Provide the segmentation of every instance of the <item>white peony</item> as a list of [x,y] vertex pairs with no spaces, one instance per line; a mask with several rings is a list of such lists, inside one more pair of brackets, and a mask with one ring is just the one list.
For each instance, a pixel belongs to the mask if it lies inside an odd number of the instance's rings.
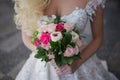
[[76,42],[79,38],[79,35],[73,31],[71,32],[72,36],[72,41]]
[[55,42],[61,40],[62,39],[62,35],[61,32],[52,32],[51,35],[51,40]]

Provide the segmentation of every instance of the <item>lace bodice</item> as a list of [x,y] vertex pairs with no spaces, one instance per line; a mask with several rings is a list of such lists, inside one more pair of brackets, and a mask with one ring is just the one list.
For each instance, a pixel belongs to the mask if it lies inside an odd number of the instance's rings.
[[84,9],[82,8],[76,7],[75,10],[71,11],[73,12],[68,15],[65,15],[61,17],[63,21],[65,21],[70,24],[73,25],[73,24],[77,24],[77,25],[79,29],[80,30],[84,30],[84,29],[86,25],[88,20],[89,20],[93,21],[92,17],[94,16],[92,15],[95,15],[96,8],[99,6],[102,6],[104,9],[105,0],[90,0]]
[[[76,6],[74,10],[69,14],[67,15],[61,16],[62,20],[65,20],[67,23],[72,24],[77,24],[77,25],[80,31],[81,29],[83,31],[85,27],[88,20],[94,21],[92,19],[93,15],[95,15],[96,8],[99,6],[102,6],[104,9],[105,0],[89,0],[89,1],[86,5],[84,9]],[[25,33],[26,32],[27,35],[29,36],[33,35],[32,34],[36,29],[37,28],[32,28],[31,26],[28,28],[24,28],[17,26],[20,28],[18,29],[22,29]]]

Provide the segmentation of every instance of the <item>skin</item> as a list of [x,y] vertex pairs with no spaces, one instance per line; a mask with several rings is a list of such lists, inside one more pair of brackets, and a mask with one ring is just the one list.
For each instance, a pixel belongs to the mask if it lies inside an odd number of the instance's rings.
[[[81,53],[80,55],[82,58],[82,59],[74,61],[74,62],[71,66],[63,65],[63,66],[59,68],[55,68],[56,72],[58,75],[65,74],[71,74],[75,72],[79,67],[93,55],[95,54],[97,50],[101,47],[103,40],[103,8],[99,6],[98,8],[97,6],[96,15],[97,16],[93,16],[93,22],[91,22],[91,28],[93,37],[91,41]],[[69,1],[70,4],[66,5],[64,4],[69,2],[67,0],[53,0],[46,10],[45,9],[45,14],[49,16],[52,14],[60,15],[61,16],[66,15],[72,12],[77,4],[78,7],[79,5],[79,7],[84,9],[89,0],[79,0],[81,1],[75,0],[69,0]],[[23,31],[22,33],[22,37],[23,41],[26,46],[27,47],[32,51],[36,52],[36,47],[34,46],[30,43],[31,39],[31,37],[28,37]],[[61,2],[58,2],[59,1]],[[58,3],[60,4],[57,4]],[[75,65],[77,66],[74,66]]]

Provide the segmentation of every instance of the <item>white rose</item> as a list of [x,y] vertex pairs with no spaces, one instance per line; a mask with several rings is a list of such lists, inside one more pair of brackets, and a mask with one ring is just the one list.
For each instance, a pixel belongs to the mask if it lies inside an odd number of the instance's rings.
[[41,19],[43,21],[49,21],[49,17],[47,16],[42,16]]
[[72,36],[72,41],[76,42],[79,38],[79,35],[73,31],[71,32]]
[[45,21],[37,21],[37,25],[40,29],[40,27],[44,27],[46,24],[47,26],[47,22]]
[[43,25],[47,25],[49,23],[46,21],[42,21],[41,24]]
[[62,39],[62,35],[61,32],[52,32],[51,35],[51,40],[55,42],[61,39]]
[[52,19],[56,19],[56,15],[52,15]]

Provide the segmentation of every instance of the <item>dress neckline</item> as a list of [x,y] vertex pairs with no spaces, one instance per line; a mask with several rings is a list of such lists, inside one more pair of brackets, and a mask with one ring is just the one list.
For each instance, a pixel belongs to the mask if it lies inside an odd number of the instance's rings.
[[84,11],[89,7],[90,3],[91,5],[93,1],[96,1],[94,0],[89,0],[85,6],[86,7],[82,8],[78,6],[75,7],[70,13],[62,15],[63,16],[59,16],[62,18],[63,17],[72,15],[75,11],[81,11],[79,10]]
[[65,15],[60,16],[61,18],[70,16],[76,12],[77,11],[85,11],[85,9],[81,8],[80,9],[77,5],[74,10],[68,14],[63,14]]
[[[96,0],[89,0],[87,4],[86,4],[84,8],[82,8],[78,6],[75,7],[70,13],[59,16],[62,18],[67,17],[73,14],[75,13],[73,12],[80,11],[85,11],[90,4],[94,1]],[[44,15],[48,17],[50,16],[46,15]],[[53,15],[58,16],[54,14],[53,14],[51,16]]]

